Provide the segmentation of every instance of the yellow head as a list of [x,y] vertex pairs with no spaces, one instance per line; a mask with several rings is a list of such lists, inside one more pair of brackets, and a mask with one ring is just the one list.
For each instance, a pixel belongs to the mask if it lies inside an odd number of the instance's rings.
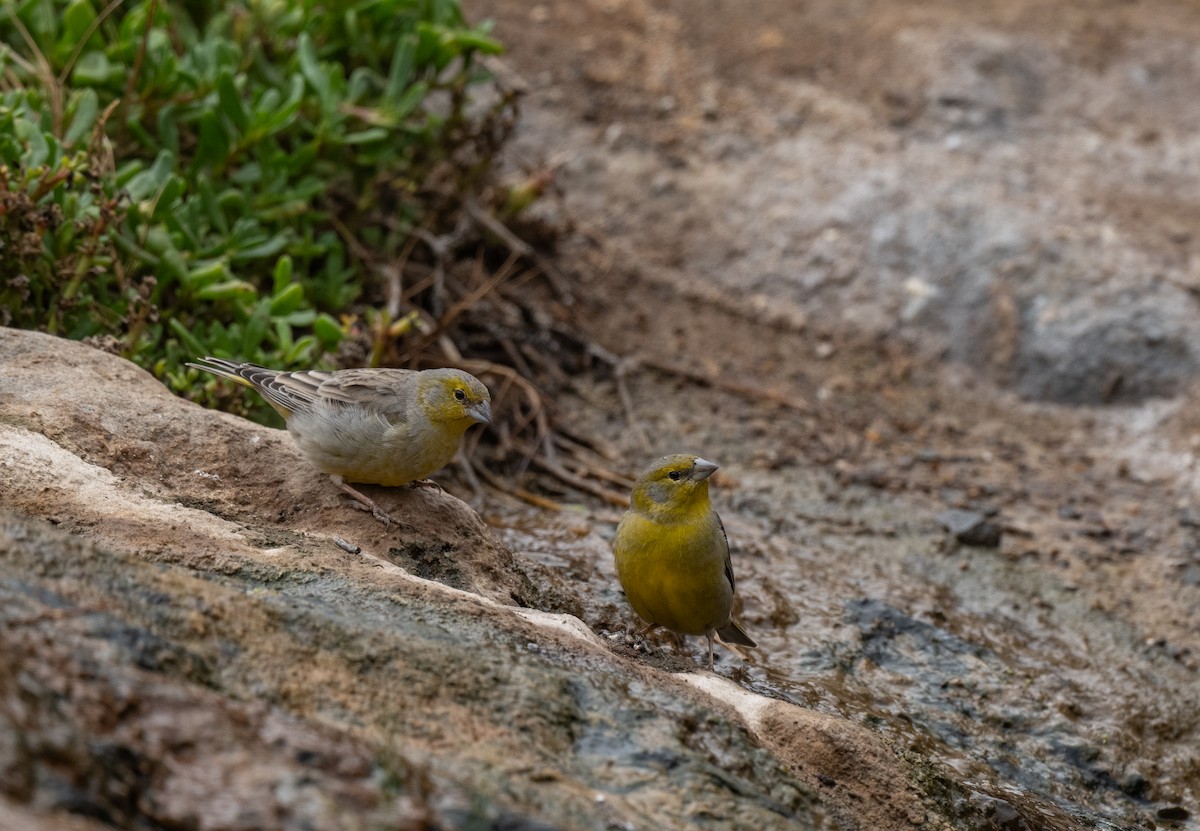
[[631,509],[655,521],[664,523],[685,522],[710,511],[708,476],[718,469],[718,465],[693,455],[679,454],[662,458],[639,477],[631,493]]
[[491,424],[490,393],[484,384],[468,373],[458,369],[444,368],[424,371],[420,373],[417,390],[418,400],[425,415],[434,423],[457,427],[464,431],[474,423]]

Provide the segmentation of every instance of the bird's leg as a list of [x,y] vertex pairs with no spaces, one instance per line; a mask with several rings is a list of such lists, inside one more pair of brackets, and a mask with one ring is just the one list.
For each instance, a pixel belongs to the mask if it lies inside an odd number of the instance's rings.
[[660,624],[654,623],[648,624],[637,633],[639,637],[644,637],[654,631],[658,628]]
[[714,671],[713,641],[714,640],[712,631],[706,633],[708,652],[708,667],[710,671]]
[[331,476],[332,481],[345,493],[355,501],[352,505],[371,512],[374,518],[381,522],[388,528],[393,524],[403,527],[411,527],[396,519],[382,509],[376,502],[348,484],[339,476]]

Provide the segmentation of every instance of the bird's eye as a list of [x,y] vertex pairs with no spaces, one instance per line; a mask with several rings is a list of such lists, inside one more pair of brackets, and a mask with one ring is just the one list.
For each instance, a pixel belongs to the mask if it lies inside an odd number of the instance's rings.
[[461,401],[465,401],[466,395],[463,389],[460,388],[455,390],[454,395],[456,400]]
[[668,477],[674,481],[679,481],[681,478],[681,472],[672,470],[668,473]]

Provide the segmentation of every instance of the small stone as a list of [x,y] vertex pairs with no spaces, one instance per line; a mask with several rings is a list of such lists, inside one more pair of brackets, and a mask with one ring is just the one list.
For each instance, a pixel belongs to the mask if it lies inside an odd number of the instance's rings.
[[1137,771],[1129,771],[1122,779],[1120,783],[1121,790],[1129,796],[1135,798],[1141,798],[1145,796],[1150,784],[1146,777]]
[[983,513],[958,509],[948,509],[938,514],[935,519],[959,542],[965,545],[988,547],[994,548],[999,546],[1001,538],[1000,527],[988,521]]
[[1180,806],[1170,806],[1161,808],[1156,811],[1156,818],[1162,821],[1171,822],[1186,822],[1190,817],[1190,812],[1186,809]]

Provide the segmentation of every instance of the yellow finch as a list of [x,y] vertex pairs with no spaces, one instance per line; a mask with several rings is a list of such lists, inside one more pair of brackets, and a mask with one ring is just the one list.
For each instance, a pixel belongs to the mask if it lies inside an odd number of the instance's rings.
[[661,626],[684,635],[704,635],[708,642],[708,665],[713,669],[713,638],[715,633],[725,642],[752,647],[757,645],[731,618],[735,586],[727,537],[722,522],[710,504],[708,478],[719,466],[692,455],[671,455],[661,459],[639,477],[631,493],[631,505],[618,526],[613,546],[618,577],[633,610],[648,623],[644,633]]
[[388,368],[372,368],[286,372],[206,356],[201,362],[187,364],[256,389],[282,416],[300,451],[313,466],[328,474],[337,485],[386,524],[394,521],[371,500],[346,482],[398,486],[418,482],[449,463],[458,450],[464,432],[475,423],[491,423],[490,392],[476,377],[452,367],[419,371]]

